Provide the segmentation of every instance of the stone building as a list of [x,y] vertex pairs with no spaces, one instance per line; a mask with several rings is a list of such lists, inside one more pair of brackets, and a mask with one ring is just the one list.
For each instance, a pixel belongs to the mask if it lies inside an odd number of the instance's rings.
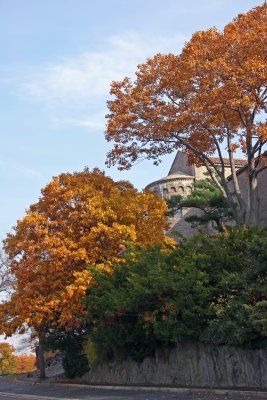
[[[260,215],[259,221],[259,225],[261,228],[267,225],[267,168],[265,168],[267,165],[267,150],[262,156],[262,158],[257,168],[260,172],[258,174],[258,202],[259,217]],[[237,171],[237,177],[241,193],[247,204],[249,204],[248,187],[248,177],[247,168],[246,164]],[[230,187],[233,185],[231,177],[229,177],[229,183]]]
[[[180,195],[184,197],[188,196],[192,191],[196,181],[207,178],[207,171],[204,166],[188,165],[188,161],[187,154],[178,151],[169,172],[167,176],[151,183],[146,186],[146,190],[151,190],[163,199],[168,199],[176,195]],[[181,208],[174,216],[169,218],[169,223],[170,227],[167,234],[171,236],[177,232],[178,232],[187,237],[193,236],[198,231],[190,225],[192,224],[185,221],[185,217],[198,214],[200,211],[194,208]],[[226,170],[226,176],[231,176],[231,171],[230,164],[228,159],[224,159],[224,162]],[[246,160],[238,159],[235,161],[237,169],[244,167],[246,164]],[[213,156],[212,160],[216,165],[220,165],[220,159]]]

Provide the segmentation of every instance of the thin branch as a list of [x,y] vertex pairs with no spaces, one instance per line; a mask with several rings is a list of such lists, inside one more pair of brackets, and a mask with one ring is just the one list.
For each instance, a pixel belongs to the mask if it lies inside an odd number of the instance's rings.
[[221,149],[218,141],[215,135],[210,128],[209,128],[202,124],[203,128],[207,130],[209,132],[213,139],[219,156],[221,163],[222,171],[222,175],[225,175],[225,166],[221,151]]

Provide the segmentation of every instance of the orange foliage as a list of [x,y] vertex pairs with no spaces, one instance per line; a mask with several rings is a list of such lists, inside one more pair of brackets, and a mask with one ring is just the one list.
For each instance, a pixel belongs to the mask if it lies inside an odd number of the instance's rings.
[[[227,198],[230,194],[224,169],[215,166],[210,158],[213,154],[221,155],[226,146],[229,156],[234,155],[239,148],[246,154],[251,177],[258,165],[253,161],[262,152],[262,147],[267,141],[266,115],[267,85],[266,77],[267,73],[266,51],[267,45],[267,4],[265,3],[245,14],[240,15],[221,32],[213,28],[203,32],[197,32],[186,45],[180,55],[157,55],[138,67],[134,83],[128,77],[120,82],[113,82],[111,88],[112,99],[108,103],[109,110],[106,140],[115,142],[113,149],[108,153],[107,165],[118,164],[120,169],[128,169],[139,159],[148,158],[157,163],[160,156],[180,149],[189,153],[189,161],[207,166],[214,181]],[[235,186],[236,196],[242,209],[242,204],[237,186]],[[233,165],[232,174],[236,173]]]
[[113,99],[108,102],[109,110],[106,138],[115,142],[114,148],[108,155],[108,165],[118,163],[121,169],[129,168],[139,158],[148,157],[156,160],[160,155],[171,152],[177,147],[191,152],[197,162],[204,154],[208,156],[218,150],[217,146],[226,136],[228,127],[236,136],[237,143],[245,134],[248,144],[252,134],[263,140],[267,140],[266,122],[255,120],[256,116],[266,112],[266,87],[267,65],[266,61],[267,31],[267,3],[245,14],[240,15],[220,33],[215,28],[195,33],[180,55],[157,55],[138,67],[135,83],[128,78],[120,82],[113,82],[111,88]]
[[110,268],[113,261],[117,259],[122,245],[128,242],[135,242],[145,246],[151,243],[161,243],[165,241],[163,229],[166,225],[166,204],[152,193],[139,192],[128,182],[115,182],[97,169],[91,172],[87,170],[72,174],[62,174],[54,178],[43,190],[39,201],[30,207],[25,217],[16,224],[15,230],[5,241],[5,248],[10,258],[10,268],[16,279],[15,291],[10,300],[0,306],[2,331],[9,334],[18,328],[23,332],[24,322],[35,328],[37,332],[45,331],[47,324],[60,325],[72,329],[80,324],[80,318],[84,313],[84,306],[80,301],[92,279],[86,267],[89,264],[97,264],[99,268]]
[[24,373],[31,372],[36,370],[36,357],[33,355],[29,355],[24,354],[20,355],[16,355],[17,366],[16,373]]

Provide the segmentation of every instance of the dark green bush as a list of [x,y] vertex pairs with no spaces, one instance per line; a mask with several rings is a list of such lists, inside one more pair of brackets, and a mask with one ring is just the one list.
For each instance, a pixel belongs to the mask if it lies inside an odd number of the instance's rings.
[[[101,359],[116,357],[124,358],[129,356],[138,361],[152,354],[157,347],[171,345],[184,338],[193,338],[213,343],[243,346],[257,348],[266,346],[266,320],[263,314],[267,298],[267,230],[261,231],[255,228],[230,229],[229,232],[212,237],[200,234],[191,239],[182,241],[176,249],[162,250],[158,245],[147,249],[128,249],[125,260],[114,266],[112,273],[96,267],[89,267],[94,283],[88,290],[85,302],[90,318],[91,328],[88,333],[96,346]],[[256,304],[265,304],[262,307]]]
[[81,352],[75,352],[75,349],[69,349],[65,352],[63,360],[63,366],[65,374],[66,377],[72,379],[76,377],[80,377],[83,375],[90,369],[86,355]]

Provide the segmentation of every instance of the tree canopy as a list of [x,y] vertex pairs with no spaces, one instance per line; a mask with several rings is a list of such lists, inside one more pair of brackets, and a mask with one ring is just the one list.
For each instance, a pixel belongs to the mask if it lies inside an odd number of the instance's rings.
[[196,182],[192,193],[185,198],[179,198],[179,196],[172,196],[167,202],[170,209],[180,207],[187,207],[201,210],[202,214],[193,214],[185,218],[186,221],[198,225],[205,225],[212,220],[216,224],[216,228],[221,232],[225,230],[225,223],[230,220],[232,220],[232,214],[226,200],[219,189],[208,179],[204,179]]
[[112,269],[112,263],[120,258],[118,255],[125,244],[134,242],[144,246],[154,243],[164,243],[165,239],[163,229],[166,225],[166,204],[152,193],[139,192],[128,182],[115,182],[98,169],[92,171],[86,170],[71,174],[62,174],[54,178],[43,190],[38,202],[30,206],[25,217],[20,220],[4,242],[6,251],[10,260],[10,270],[17,280],[10,300],[0,305],[1,331],[11,335],[17,328],[23,331],[26,323],[38,332],[46,331],[47,326],[56,324],[72,329],[79,325],[84,311],[84,306],[80,301],[91,282],[91,277],[86,267],[89,263],[95,265],[99,268]]
[[[266,163],[261,163],[262,153],[267,140],[266,112],[267,86],[266,78],[267,74],[266,49],[267,43],[267,4],[265,3],[245,14],[241,14],[220,33],[215,28],[195,33],[179,55],[170,54],[166,55],[158,54],[143,64],[139,65],[134,83],[128,77],[120,82],[113,82],[111,88],[112,99],[108,103],[109,111],[106,139],[115,142],[113,149],[108,154],[108,165],[118,164],[120,169],[130,168],[137,161],[145,158],[152,159],[157,164],[161,156],[179,149],[189,154],[189,161],[206,167],[213,181],[227,199],[231,207],[237,224],[254,224],[258,222],[257,177],[260,171],[266,167]],[[238,152],[243,152],[247,161],[249,201],[247,204],[241,193],[236,173],[235,162]],[[230,161],[233,187],[229,187],[225,169],[224,151],[225,147]],[[211,158],[215,154],[220,158],[221,166],[216,165]]]
[[11,374],[16,372],[17,371],[17,367],[18,365],[16,357],[13,353],[15,349],[14,348],[14,347],[9,344],[5,342],[1,342],[0,345],[0,374]]
[[241,346],[249,348],[265,348],[267,343],[266,294],[267,271],[266,267],[267,253],[267,231],[254,228],[231,229],[227,232],[211,237],[204,234],[199,234],[190,239],[182,240],[175,249],[163,252],[159,245],[144,249],[133,248],[128,252],[124,263],[117,266],[112,275],[93,266],[89,267],[94,279],[86,294],[86,306],[91,317],[87,334],[94,345],[94,363],[108,358],[131,357],[139,361],[152,354],[159,347],[168,346],[185,338],[193,338],[211,343]]
[[36,357],[32,354],[18,354],[20,355],[16,355],[17,367],[16,372],[19,373],[23,373],[32,372],[36,370]]

